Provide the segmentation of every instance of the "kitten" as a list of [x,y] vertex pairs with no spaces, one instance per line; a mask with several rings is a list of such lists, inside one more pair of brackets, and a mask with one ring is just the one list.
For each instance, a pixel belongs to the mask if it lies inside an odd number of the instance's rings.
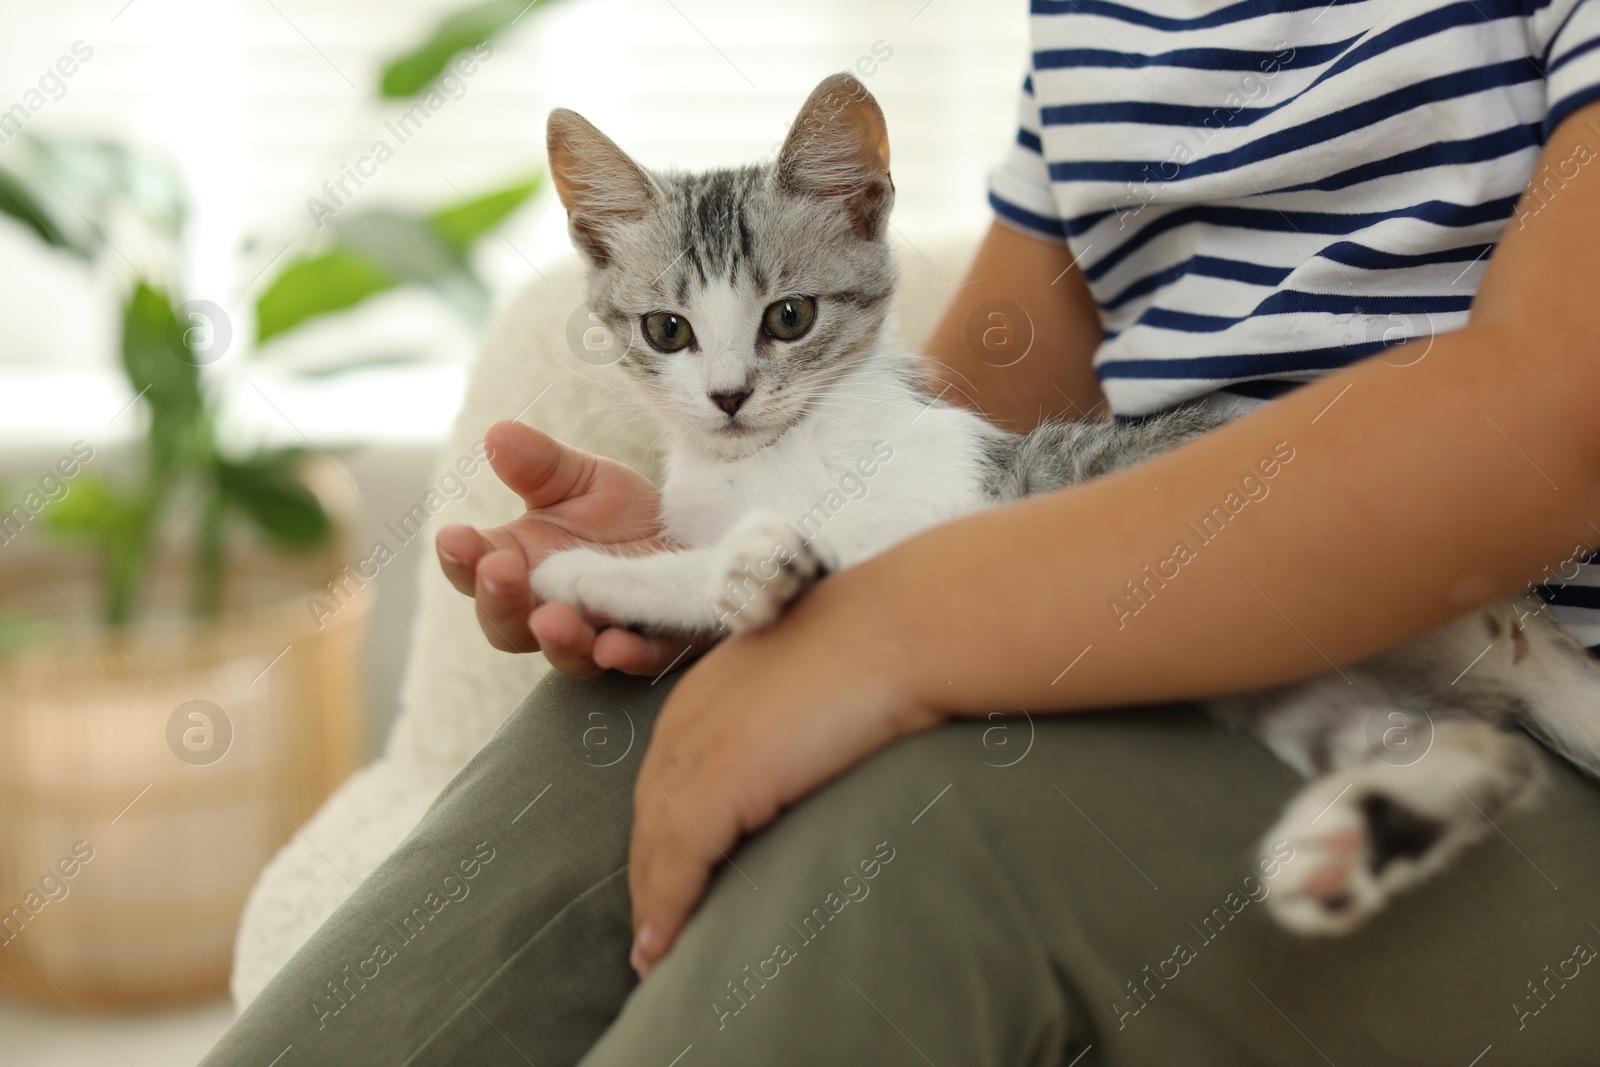
[[[1220,417],[1195,404],[1134,424],[1063,421],[1017,436],[921,391],[912,359],[881,342],[896,275],[886,237],[893,196],[885,122],[874,99],[856,79],[842,74],[825,79],[806,101],[774,163],[691,175],[648,172],[579,115],[559,109],[549,117],[549,159],[576,246],[588,262],[588,304],[626,344],[618,366],[667,429],[662,523],[673,551],[627,558],[584,549],[554,554],[530,576],[540,599],[570,603],[593,618],[659,632],[711,634],[760,629],[827,572],[855,564],[926,528],[1004,502],[1070,485],[1158,454],[1218,425]],[[1532,793],[1540,767],[1518,725],[1591,773],[1600,773],[1600,666],[1555,625],[1506,603],[1477,612],[1402,648],[1304,683],[1206,704],[1211,713],[1252,735],[1310,780],[1262,842],[1263,858],[1294,848],[1268,899],[1281,924],[1306,934],[1350,931],[1489,830],[1491,818]],[[1395,759],[1387,740],[1395,730],[1416,730],[1422,758]]]

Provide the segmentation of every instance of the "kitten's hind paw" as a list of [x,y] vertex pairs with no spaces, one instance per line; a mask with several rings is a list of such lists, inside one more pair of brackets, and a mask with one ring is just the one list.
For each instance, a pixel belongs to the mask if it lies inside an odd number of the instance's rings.
[[1285,843],[1295,849],[1274,880],[1267,905],[1282,926],[1309,935],[1339,935],[1355,929],[1400,895],[1443,870],[1457,853],[1486,836],[1500,811],[1532,800],[1540,777],[1529,741],[1482,721],[1445,719],[1434,723],[1431,748],[1411,762],[1397,765],[1378,759],[1314,780],[1293,800],[1264,843],[1264,854]]
[[1301,935],[1339,935],[1353,931],[1384,905],[1385,897],[1369,869],[1365,831],[1358,814],[1346,806],[1334,805],[1312,824],[1293,810],[1270,832],[1261,852],[1265,858],[1286,844],[1293,849],[1292,858],[1283,865],[1266,902],[1279,924]]
[[713,574],[714,587],[712,597],[723,623],[736,634],[764,628],[778,618],[787,604],[837,567],[837,560],[813,539],[808,541],[778,515],[761,511],[745,517],[719,542]]
[[1392,896],[1431,874],[1438,856],[1431,856],[1446,828],[1442,822],[1403,807],[1398,801],[1364,783],[1352,785],[1327,778],[1298,797],[1263,844],[1263,855],[1280,854],[1284,843],[1293,848],[1292,858],[1283,864],[1267,904],[1280,925],[1302,935],[1338,936],[1355,930],[1383,908]]

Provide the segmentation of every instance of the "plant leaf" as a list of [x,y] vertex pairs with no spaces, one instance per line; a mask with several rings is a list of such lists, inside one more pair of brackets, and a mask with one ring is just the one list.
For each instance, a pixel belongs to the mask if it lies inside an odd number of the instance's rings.
[[45,525],[52,533],[69,537],[82,537],[102,539],[115,539],[128,536],[140,522],[139,508],[135,502],[122,496],[104,479],[83,475],[73,481],[66,496],[54,502],[42,512]]
[[456,206],[443,209],[430,216],[428,222],[443,239],[458,250],[464,250],[528,200],[543,184],[544,174],[536,173],[523,181],[479,195]]
[[185,221],[186,200],[181,181],[172,166],[157,154],[116,141],[93,138],[36,138],[31,138],[31,149],[39,170],[58,186],[66,199],[104,227],[118,202],[125,204],[156,231],[172,238],[180,234]]
[[172,456],[189,442],[204,417],[198,366],[186,344],[187,334],[177,322],[167,294],[141,281],[135,285],[124,311],[122,339],[122,363],[130,385],[145,401],[151,413],[153,443],[158,451],[157,462]]
[[393,211],[377,210],[356,215],[334,223],[335,234],[341,246],[371,261],[400,280],[426,286],[445,298],[469,321],[479,322],[486,316],[489,304],[488,293],[481,280],[471,271],[461,251],[445,240],[426,219]]
[[394,287],[397,277],[365,256],[345,248],[337,247],[327,252],[293,261],[281,272],[257,301],[257,341],[262,342],[313,317],[350,307],[375,294]]
[[526,12],[550,0],[487,0],[450,15],[438,24],[428,39],[411,51],[395,58],[386,65],[381,78],[380,92],[383,97],[394,99],[410,98],[427,89],[459,53],[499,35]]
[[69,246],[86,258],[103,249],[114,218],[130,209],[158,234],[178,238],[185,222],[185,194],[175,170],[156,154],[109,140],[41,137],[23,134],[23,172],[49,183],[74,212],[56,217],[57,226]]
[[326,543],[332,532],[332,521],[319,500],[299,477],[299,465],[304,453],[296,448],[266,452],[239,462],[218,459],[216,466],[217,486],[227,501],[239,507],[269,539],[285,547],[304,550]]
[[53,247],[70,251],[82,255],[83,251],[72,242],[56,223],[54,219],[21,180],[8,171],[0,170],[0,213],[12,217],[33,231],[40,240]]

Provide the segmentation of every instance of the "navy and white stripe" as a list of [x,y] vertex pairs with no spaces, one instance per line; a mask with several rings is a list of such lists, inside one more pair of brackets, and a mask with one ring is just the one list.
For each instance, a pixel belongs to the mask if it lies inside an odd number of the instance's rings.
[[[999,217],[1015,227],[1068,242],[1096,298],[1106,335],[1094,363],[1114,413],[1134,417],[1209,394],[1239,405],[1260,402],[1411,336],[1450,331],[1464,324],[1485,263],[1513,215],[1546,140],[1570,113],[1600,97],[1600,0],[1127,0],[1031,0],[1031,53],[1015,142],[991,178],[990,199]],[[1589,564],[1571,583],[1540,591],[1553,615],[1589,646],[1600,646],[1600,569]]]

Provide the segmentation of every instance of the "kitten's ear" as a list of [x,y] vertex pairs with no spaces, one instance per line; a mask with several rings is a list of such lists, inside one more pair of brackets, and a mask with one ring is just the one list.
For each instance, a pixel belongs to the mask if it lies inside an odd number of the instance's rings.
[[889,148],[886,124],[878,104],[860,81],[842,72],[823,79],[804,104],[778,156],[775,178],[782,187],[796,194],[839,203],[857,234],[866,239],[881,240],[893,202],[894,188],[889,172]]
[[568,213],[570,232],[575,245],[598,266],[606,266],[611,260],[611,230],[618,224],[642,219],[658,201],[659,191],[651,177],[608,137],[574,111],[558,108],[551,112],[546,130],[551,174],[561,200]]

